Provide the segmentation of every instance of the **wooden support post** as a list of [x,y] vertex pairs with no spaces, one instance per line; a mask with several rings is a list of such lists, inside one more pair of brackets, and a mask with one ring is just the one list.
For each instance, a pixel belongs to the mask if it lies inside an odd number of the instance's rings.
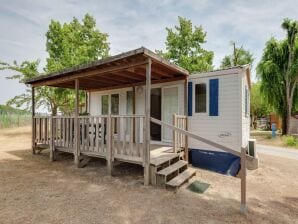
[[[113,157],[112,140],[113,131],[112,128],[112,121],[111,114],[109,114],[107,120],[107,153],[106,151],[107,170],[108,175],[112,175],[113,167]],[[104,138],[104,133],[102,133],[102,138]]]
[[49,141],[50,147],[50,161],[54,161],[55,159],[55,154],[54,156],[55,151],[55,147],[54,142],[55,144],[54,137],[54,120],[52,115],[50,118],[50,143]]
[[[186,126],[185,128],[187,132],[188,130],[189,125],[188,122],[188,77],[185,78],[184,89],[184,114],[186,117]],[[187,161],[189,161],[188,155],[189,153],[188,146],[188,135],[184,135],[185,137],[185,152],[184,157],[185,161],[189,162]]]
[[241,151],[241,202],[240,211],[242,214],[246,214],[246,148],[242,148]]
[[80,145],[80,131],[79,114],[79,81],[77,78],[75,81],[75,115],[74,119],[75,127],[75,140],[74,157],[74,161],[76,166],[79,167],[79,163]]
[[[187,135],[183,135],[185,136],[185,152],[184,157],[185,161],[189,162],[189,157],[188,142],[188,137]],[[186,126],[185,127],[186,131],[188,131],[188,117],[186,117],[186,121],[184,122],[186,122]]]
[[[176,153],[177,153],[177,139],[176,136],[177,138],[176,132],[177,131],[173,130],[173,152]],[[172,122],[174,127],[176,127],[176,114],[173,114],[173,121]]]
[[149,57],[147,65],[146,66],[146,84],[145,103],[145,130],[144,153],[144,185],[149,185],[150,179],[150,131],[150,121],[151,115],[150,111],[151,97],[151,60]]
[[[133,101],[132,105],[133,103],[132,114],[135,115],[136,113],[136,88],[137,87],[133,86]],[[135,128],[136,130],[135,123],[136,125],[135,118],[133,118],[133,119],[133,143],[136,143],[136,132]]]
[[85,112],[86,114],[90,112],[88,110],[89,102],[88,104],[89,100],[89,97],[87,91],[85,91]]
[[32,92],[31,90],[32,95],[32,99],[31,97],[32,103],[32,153],[35,154],[36,154],[35,147],[36,149],[35,137],[36,139],[36,130],[35,113],[35,89],[36,88],[32,87]]

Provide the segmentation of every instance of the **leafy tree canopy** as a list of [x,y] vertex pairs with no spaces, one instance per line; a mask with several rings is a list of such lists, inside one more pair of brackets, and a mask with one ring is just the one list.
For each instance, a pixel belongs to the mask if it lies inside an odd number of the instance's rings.
[[166,45],[166,52],[158,51],[157,52],[174,63],[182,67],[190,72],[200,72],[207,71],[212,69],[213,57],[214,55],[212,51],[208,51],[202,48],[202,46],[206,41],[206,32],[204,32],[202,27],[193,26],[191,21],[186,19],[182,17],[178,17],[179,25],[172,28],[166,28],[167,32]]
[[107,57],[109,52],[108,34],[100,32],[96,27],[96,23],[95,19],[88,14],[86,14],[81,24],[76,17],[69,23],[62,24],[58,21],[52,20],[49,26],[49,29],[46,34],[47,41],[46,42],[46,49],[49,55],[47,59],[47,64],[45,70],[48,72],[53,72],[61,70],[67,67],[70,67],[81,64]]
[[252,53],[251,53],[247,50],[245,50],[242,46],[237,48],[235,42],[232,42],[233,48],[233,53],[230,55],[225,56],[221,62],[221,68],[226,68],[234,66],[241,65],[252,64],[254,60]]
[[257,67],[257,74],[261,81],[261,91],[265,96],[267,101],[283,119],[283,133],[289,134],[290,121],[291,113],[297,104],[298,98],[297,81],[298,83],[298,22],[287,19],[285,19],[282,24],[282,28],[285,30],[287,35],[285,39],[281,40],[276,40],[275,38],[271,38],[266,44],[261,61],[260,62]]
[[250,101],[250,109],[252,116],[256,117],[254,118],[261,117],[267,115],[271,112],[271,108],[268,104],[260,90],[261,84],[260,82],[256,82],[258,83],[254,83],[251,88]]
[[[69,23],[60,24],[60,22],[52,20],[49,26],[49,30],[46,34],[46,49],[49,55],[46,61],[46,65],[43,70],[47,73],[55,72],[66,68],[107,57],[109,53],[109,48],[108,35],[99,31],[96,27],[96,21],[88,14],[86,14],[81,23],[75,18]],[[55,115],[57,114],[58,110],[65,114],[72,113],[74,102],[74,94],[73,90],[49,87],[40,87],[36,89],[36,108],[44,106]],[[27,61],[20,64],[13,62],[12,64],[0,62],[0,70],[10,70],[17,73],[7,78],[19,80],[21,83],[30,78],[40,75],[38,71],[39,64],[39,60],[31,62]],[[25,93],[15,97],[7,102],[10,105],[14,105],[18,107],[23,106],[29,107],[31,102],[31,90],[28,88]],[[82,100],[84,95],[82,92],[80,96]]]

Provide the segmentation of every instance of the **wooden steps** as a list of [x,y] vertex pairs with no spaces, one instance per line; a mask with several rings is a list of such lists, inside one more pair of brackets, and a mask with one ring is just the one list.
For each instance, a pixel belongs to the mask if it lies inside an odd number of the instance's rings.
[[166,183],[166,186],[169,187],[177,189],[178,188],[183,184],[186,182],[192,177],[196,175],[196,170],[192,168],[188,168],[188,169],[184,171],[174,178]]
[[163,155],[161,155],[155,158],[153,158],[150,160],[150,164],[154,166],[159,166],[165,163],[170,162],[175,159],[178,159],[179,157],[179,155],[178,154],[170,153],[166,153]]
[[156,177],[157,185],[163,185],[168,181],[176,176],[180,173],[187,169],[187,162],[182,160],[179,160],[171,165],[157,172],[156,173]]
[[176,190],[187,181],[196,174],[196,170],[188,167],[188,162],[183,160],[182,161],[183,155],[181,156],[182,152],[178,153],[171,152],[169,150],[157,153],[153,157],[150,162],[150,181],[152,185],[162,187],[166,187],[173,188]]
[[157,172],[157,176],[158,175],[166,176],[184,167],[187,168],[187,162],[182,160],[181,160],[177,162],[172,165],[169,166]]

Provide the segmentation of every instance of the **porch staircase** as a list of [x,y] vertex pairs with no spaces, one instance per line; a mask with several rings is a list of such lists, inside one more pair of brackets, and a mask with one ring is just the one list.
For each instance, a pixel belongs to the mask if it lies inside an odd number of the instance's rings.
[[183,157],[183,153],[174,153],[164,152],[159,155],[151,159],[150,168],[151,184],[158,187],[165,187],[168,189],[172,189],[176,190],[180,187],[192,177],[196,175],[196,170],[190,167],[188,167],[188,163],[182,159]]

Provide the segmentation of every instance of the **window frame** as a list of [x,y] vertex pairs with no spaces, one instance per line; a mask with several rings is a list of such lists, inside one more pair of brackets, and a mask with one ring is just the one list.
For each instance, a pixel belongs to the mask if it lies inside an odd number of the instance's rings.
[[[193,103],[193,106],[192,111],[193,109],[193,114],[198,115],[208,115],[209,113],[209,86],[208,82],[209,78],[208,80],[196,82],[193,82],[193,101],[192,99]],[[199,84],[205,84],[206,88],[206,111],[204,112],[196,112],[196,85],[198,85]]]

